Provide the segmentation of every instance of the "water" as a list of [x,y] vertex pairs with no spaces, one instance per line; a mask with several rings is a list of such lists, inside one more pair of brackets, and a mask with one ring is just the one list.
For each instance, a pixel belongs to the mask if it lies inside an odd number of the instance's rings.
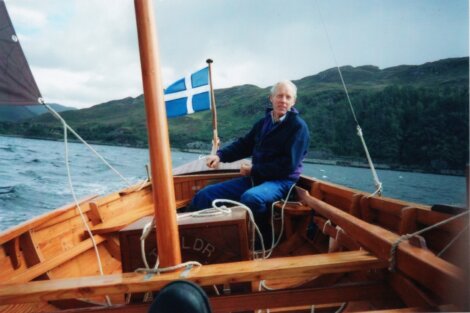
[[[73,201],[68,185],[64,157],[64,142],[26,139],[0,136],[0,231]],[[465,200],[465,178],[461,177],[379,170],[378,175],[383,183],[385,196],[415,202],[427,204],[443,203],[464,206]],[[69,143],[69,155],[75,192],[79,198],[94,194],[104,194],[124,188],[126,184],[103,164],[82,144]],[[95,145],[95,149],[101,154],[125,177],[133,183],[146,178],[145,166],[148,162],[148,151],[144,149]],[[306,164],[304,173],[310,176],[370,192],[374,191],[370,170],[366,169],[314,164]],[[196,154],[177,152],[172,152],[172,160],[175,167],[198,158]]]

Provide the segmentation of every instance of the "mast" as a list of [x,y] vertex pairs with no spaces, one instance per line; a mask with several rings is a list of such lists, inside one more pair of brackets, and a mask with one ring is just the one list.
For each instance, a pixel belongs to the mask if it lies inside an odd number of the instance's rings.
[[172,266],[181,263],[181,256],[176,213],[175,195],[173,182],[171,157],[166,112],[164,101],[160,67],[158,55],[158,50],[156,28],[151,0],[134,0],[135,6],[141,64],[148,133],[153,196],[156,225],[157,230],[156,234],[159,260],[162,267]]
[[220,141],[218,137],[217,122],[217,118],[216,105],[215,98],[212,81],[212,75],[211,64],[213,63],[213,59],[207,59],[206,62],[208,63],[209,73],[209,84],[210,88],[211,104],[212,117],[213,131],[213,135],[212,146],[211,155],[215,155],[219,147]]

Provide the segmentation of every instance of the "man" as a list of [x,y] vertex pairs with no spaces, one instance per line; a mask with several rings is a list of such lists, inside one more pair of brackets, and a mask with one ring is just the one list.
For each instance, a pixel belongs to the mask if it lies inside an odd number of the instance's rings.
[[302,162],[307,152],[309,143],[309,133],[307,125],[299,116],[298,111],[294,109],[297,92],[296,86],[291,81],[281,81],[272,87],[269,99],[272,104],[272,108],[267,110],[265,117],[259,120],[253,127],[250,132],[230,145],[218,151],[216,155],[209,156],[206,160],[207,167],[216,168],[220,162],[232,162],[252,156],[252,165],[243,164],[239,171],[243,177],[208,186],[198,192],[193,199],[190,208],[194,210],[210,208],[214,199],[228,199],[238,201],[246,205],[252,210],[256,222],[263,233],[269,233],[268,214],[268,206],[273,202],[285,197],[291,187],[299,178],[302,168]]

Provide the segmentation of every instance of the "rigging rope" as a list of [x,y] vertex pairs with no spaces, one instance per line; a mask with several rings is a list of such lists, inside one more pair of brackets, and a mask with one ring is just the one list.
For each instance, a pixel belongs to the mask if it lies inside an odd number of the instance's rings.
[[[65,153],[65,164],[68,178],[68,182],[71,192],[73,198],[76,206],[79,212],[81,219],[86,230],[92,242],[97,260],[98,269],[101,276],[105,276],[104,275],[103,267],[97,244],[90,228],[88,224],[75,192],[72,180],[69,157],[68,144],[68,130],[87,147],[102,161],[123,180],[124,180],[129,187],[131,186],[131,183],[124,177],[113,167],[92,147],[80,136],[76,133],[58,113],[47,104],[40,97],[39,102],[45,106],[50,113],[62,123],[63,129]],[[111,306],[112,304],[109,296],[105,295],[106,302],[108,306]]]
[[[89,226],[85,218],[83,211],[80,206],[79,202],[76,196],[73,185],[71,174],[69,162],[68,146],[67,135],[67,129],[65,121],[63,121],[64,131],[65,158],[65,161],[68,177],[69,186],[71,190],[72,196],[78,209],[80,216],[88,234],[89,235],[93,245],[97,260],[98,266],[99,271],[101,276],[104,276],[103,268],[100,256],[96,242]],[[112,304],[109,296],[105,295],[105,298],[108,306],[111,306]]]
[[73,130],[59,114],[41,99],[40,98],[40,103],[44,105],[54,117],[56,117],[63,125],[66,128],[89,149],[94,153],[97,158],[98,158],[113,171],[130,187],[131,185],[130,181],[128,180],[112,166],[91,146],[77,133]]
[[327,28],[322,16],[320,8],[316,0],[315,0],[315,4],[317,8],[323,28],[324,29],[329,46],[336,67],[339,74],[342,85],[347,98],[348,103],[357,126],[357,134],[360,138],[362,144],[371,170],[374,181],[374,184],[377,190],[369,196],[371,197],[375,195],[375,194],[382,195],[383,187],[380,181],[376,172],[375,167],[369,153],[365,140],[363,136],[362,130],[357,119],[355,111],[351,100],[340,68],[337,61]]

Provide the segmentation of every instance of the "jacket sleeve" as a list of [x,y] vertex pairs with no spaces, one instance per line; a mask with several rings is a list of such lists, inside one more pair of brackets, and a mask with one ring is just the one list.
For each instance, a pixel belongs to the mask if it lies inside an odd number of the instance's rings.
[[308,128],[305,123],[299,123],[298,127],[292,132],[291,136],[292,140],[289,140],[284,149],[284,153],[267,162],[262,162],[253,166],[251,172],[253,176],[262,178],[263,179],[284,179],[288,177],[296,171],[306,154],[307,153],[310,139]]
[[216,152],[219,157],[221,162],[233,162],[244,158],[251,157],[255,141],[255,137],[259,127],[261,126],[261,119],[253,126],[249,133],[239,139],[228,146],[221,149]]

